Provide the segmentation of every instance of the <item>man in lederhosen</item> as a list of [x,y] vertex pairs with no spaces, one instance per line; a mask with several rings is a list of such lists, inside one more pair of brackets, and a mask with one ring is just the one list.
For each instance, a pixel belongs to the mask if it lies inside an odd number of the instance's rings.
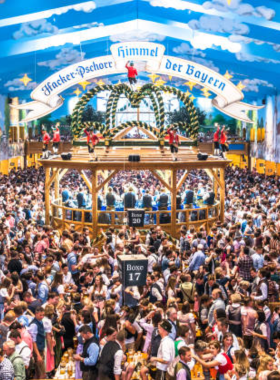
[[47,159],[49,158],[49,154],[48,150],[49,150],[50,136],[44,128],[44,125],[42,130],[43,138],[43,142],[42,157],[43,159]]
[[87,138],[88,151],[90,155],[90,160],[88,161],[98,161],[95,150],[95,146],[99,143],[100,140],[98,136],[94,133],[93,129],[89,129],[88,127],[84,129],[84,133],[86,134]]
[[177,157],[178,149],[180,142],[179,136],[177,133],[177,128],[173,128],[175,127],[171,125],[171,126],[167,131],[167,132],[169,136],[169,144],[172,157],[174,161],[177,161]]

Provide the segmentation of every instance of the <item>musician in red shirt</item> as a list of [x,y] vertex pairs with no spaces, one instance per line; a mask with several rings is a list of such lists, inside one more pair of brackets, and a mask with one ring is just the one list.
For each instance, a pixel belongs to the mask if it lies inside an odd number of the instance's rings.
[[98,161],[95,150],[95,146],[99,143],[100,139],[99,138],[94,132],[91,128],[90,130],[88,127],[84,129],[84,133],[86,134],[87,138],[88,151],[90,155],[90,160],[88,161]]
[[48,159],[49,157],[49,151],[48,153],[49,144],[50,140],[51,140],[49,135],[45,129],[44,130],[44,125],[42,131],[43,137],[43,141],[42,158],[44,159]]
[[213,136],[214,148],[214,155],[219,156],[220,152],[220,148],[219,137],[220,128],[219,124],[216,123],[215,125],[217,128],[217,129]]
[[225,152],[229,151],[229,148],[227,142],[227,138],[225,128],[225,126],[224,125],[221,131],[220,141],[221,143],[222,153],[221,151],[222,158],[226,159],[226,157]]
[[53,151],[55,155],[57,155],[59,147],[60,140],[60,136],[59,123],[57,123],[55,127],[52,128],[53,132],[53,140],[52,138],[53,146]]
[[134,68],[134,64],[131,60],[131,62],[128,61],[125,67],[128,71],[128,79],[130,84],[132,85],[137,83],[137,79],[138,73],[135,67]]
[[177,157],[178,149],[180,142],[179,136],[177,133],[177,129],[172,126],[171,124],[171,126],[167,131],[169,138],[169,144],[172,157],[174,161],[177,161]]

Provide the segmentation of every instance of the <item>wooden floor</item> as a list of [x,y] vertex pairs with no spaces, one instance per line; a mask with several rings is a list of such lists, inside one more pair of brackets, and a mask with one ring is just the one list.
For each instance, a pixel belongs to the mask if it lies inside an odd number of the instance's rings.
[[[128,161],[128,155],[140,155],[142,161],[146,162],[157,161],[161,161],[168,162],[173,161],[173,158],[169,149],[170,148],[164,148],[164,153],[159,149],[161,148],[154,146],[149,147],[115,147],[111,148],[107,154],[104,148],[96,148],[96,154],[98,158],[98,161]],[[185,162],[188,161],[196,161],[198,152],[197,148],[193,147],[181,147],[177,155],[177,160]],[[85,159],[90,159],[87,148],[83,147],[75,148],[72,152],[72,159],[76,160]],[[220,158],[210,156],[209,158],[220,161]]]
[[[71,152],[73,158],[69,161],[62,160],[60,156],[55,158],[51,158],[47,160],[39,160],[46,167],[66,167],[71,168],[85,166],[85,168],[92,167],[106,168],[106,166],[114,168],[118,166],[124,165],[129,168],[130,167],[134,169],[136,165],[141,169],[146,166],[156,166],[159,170],[161,166],[167,169],[171,167],[180,169],[183,166],[194,166],[198,168],[207,167],[225,167],[230,162],[227,160],[223,160],[217,157],[211,156],[208,157],[207,161],[199,161],[197,158],[198,150],[194,147],[181,147],[177,155],[177,161],[174,161],[169,148],[165,147],[163,153],[158,146],[153,146],[149,147],[114,147],[110,148],[108,154],[103,147],[96,148],[97,161],[90,161],[90,156],[86,147],[74,147]],[[140,155],[140,162],[128,162],[128,155]]]

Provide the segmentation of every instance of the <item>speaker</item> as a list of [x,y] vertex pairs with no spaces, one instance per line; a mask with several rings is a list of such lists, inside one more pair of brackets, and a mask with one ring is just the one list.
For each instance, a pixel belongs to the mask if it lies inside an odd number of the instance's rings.
[[128,157],[128,161],[131,162],[140,162],[140,155],[129,155]]
[[73,155],[69,152],[70,153],[61,153],[61,156],[62,160],[71,160],[72,156]]
[[208,156],[208,154],[204,153],[198,153],[197,156],[198,160],[205,161],[207,160]]

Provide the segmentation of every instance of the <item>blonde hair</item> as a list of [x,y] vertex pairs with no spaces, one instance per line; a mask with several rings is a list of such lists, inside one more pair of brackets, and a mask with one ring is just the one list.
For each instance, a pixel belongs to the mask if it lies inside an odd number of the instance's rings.
[[241,301],[241,296],[237,293],[233,293],[235,294],[232,294],[230,298],[231,298],[232,303],[240,303]]
[[250,363],[247,357],[246,353],[244,349],[239,349],[234,352],[235,360],[235,365],[239,366],[240,368],[239,367],[240,372],[241,370],[244,371],[240,373],[245,374],[248,372],[249,372],[250,367]]
[[240,282],[240,286],[242,286],[243,288],[243,286],[247,288],[245,289],[248,289],[250,285],[250,282],[244,280]]
[[262,355],[264,356],[260,356],[260,363],[257,374],[258,375],[261,373],[259,372],[266,371],[267,369],[268,363],[272,361],[273,363],[274,361],[274,360],[271,356],[267,355]]
[[4,341],[4,345],[12,349],[15,349],[15,342],[12,340],[7,340],[5,343]]

